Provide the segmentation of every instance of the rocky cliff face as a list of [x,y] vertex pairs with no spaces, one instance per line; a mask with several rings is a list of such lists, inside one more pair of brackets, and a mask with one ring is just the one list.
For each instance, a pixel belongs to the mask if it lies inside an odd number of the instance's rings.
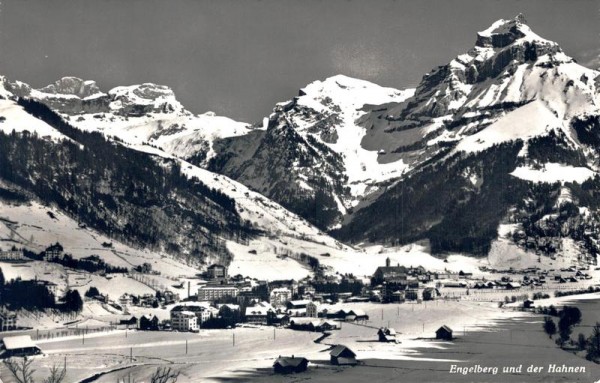
[[[367,149],[384,148],[389,162],[398,158],[412,159],[412,168],[392,187],[350,217],[339,232],[340,238],[402,243],[420,239],[430,239],[434,252],[463,251],[486,255],[498,240],[499,232],[512,238],[521,247],[551,254],[562,246],[560,231],[586,250],[596,253],[596,235],[587,229],[594,225],[596,203],[585,193],[593,193],[598,177],[598,156],[594,148],[600,104],[599,72],[582,67],[564,53],[558,45],[535,34],[520,15],[511,20],[500,20],[478,35],[474,48],[425,76],[412,97],[401,103],[381,108],[363,116],[360,121],[368,131],[361,144]],[[505,224],[510,226],[509,234],[497,228]],[[559,199],[564,193],[575,196],[572,200]]]
[[299,96],[277,105],[267,120],[266,131],[236,137],[219,142],[216,156],[210,164],[210,169],[227,175],[247,185],[280,203],[323,229],[330,228],[339,224],[343,215],[353,208],[363,196],[377,190],[381,184],[400,175],[406,168],[402,162],[394,164],[379,164],[378,159],[379,153],[375,150],[364,150],[359,143],[365,134],[365,129],[357,123],[360,117],[376,105],[402,100],[412,94],[412,90],[404,91],[383,87],[364,81],[339,75],[312,83],[299,91]]

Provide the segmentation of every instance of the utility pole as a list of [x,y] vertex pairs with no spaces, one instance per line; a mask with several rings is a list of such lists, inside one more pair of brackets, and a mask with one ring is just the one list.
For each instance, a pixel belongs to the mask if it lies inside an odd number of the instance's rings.
[[234,348],[235,346],[235,333],[232,333],[232,338]]
[[188,353],[188,341],[186,338],[185,345],[185,350],[186,350],[185,352],[187,356]]

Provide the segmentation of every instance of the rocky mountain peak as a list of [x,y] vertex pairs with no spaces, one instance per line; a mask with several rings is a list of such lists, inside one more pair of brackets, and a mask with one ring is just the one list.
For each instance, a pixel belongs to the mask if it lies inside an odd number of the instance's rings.
[[50,94],[71,95],[81,98],[85,98],[94,95],[102,93],[95,81],[89,80],[85,80],[75,77],[68,76],[70,77],[64,77],[51,84],[39,89],[37,89],[41,92]]
[[527,22],[523,14],[519,14],[515,18],[507,20],[501,19],[492,24],[489,28],[477,34],[476,46],[492,48],[502,48],[511,44],[520,39],[525,39],[531,41],[535,40],[540,42],[556,44],[542,38],[533,32],[527,24]]

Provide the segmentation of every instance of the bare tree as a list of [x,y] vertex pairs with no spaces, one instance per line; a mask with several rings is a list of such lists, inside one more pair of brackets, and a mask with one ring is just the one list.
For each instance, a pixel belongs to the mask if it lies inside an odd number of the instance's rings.
[[50,369],[50,376],[42,381],[44,382],[42,383],[60,383],[64,381],[66,374],[66,365],[63,365],[62,369],[58,370],[60,369],[55,365],[53,365]]
[[18,361],[11,358],[4,361],[7,368],[11,373],[14,377],[18,383],[35,383],[32,376],[35,371],[31,366],[34,360],[23,357],[22,361]]
[[176,383],[180,372],[176,372],[172,371],[171,367],[159,367],[151,377],[150,380],[151,383]]
[[[35,383],[33,376],[35,371],[32,367],[33,359],[28,359],[27,357],[23,357],[21,361],[16,360],[11,358],[4,361],[7,368],[16,380],[19,383]],[[60,369],[54,364],[50,370],[50,376],[42,381],[45,383],[61,383],[64,381],[66,374],[66,365]]]

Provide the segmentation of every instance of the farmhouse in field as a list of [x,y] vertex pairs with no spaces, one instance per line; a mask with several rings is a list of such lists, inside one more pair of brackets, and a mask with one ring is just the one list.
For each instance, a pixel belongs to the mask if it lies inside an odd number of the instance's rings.
[[28,356],[37,355],[42,353],[41,349],[34,343],[29,335],[21,335],[19,336],[6,337],[2,339],[2,345],[0,348],[0,357],[4,358],[17,357],[23,357]]
[[302,357],[296,357],[295,358],[293,354],[291,357],[279,356],[275,362],[273,366],[274,372],[280,374],[297,373],[306,371],[309,362],[306,358]]
[[448,340],[449,341],[453,339],[453,330],[447,326],[443,324],[436,332],[436,339]]
[[378,337],[380,342],[398,343],[398,341],[396,338],[397,333],[396,333],[395,329],[382,327],[378,331]]
[[357,365],[356,354],[347,347],[343,345],[336,345],[330,352],[330,360],[331,364],[336,365]]

